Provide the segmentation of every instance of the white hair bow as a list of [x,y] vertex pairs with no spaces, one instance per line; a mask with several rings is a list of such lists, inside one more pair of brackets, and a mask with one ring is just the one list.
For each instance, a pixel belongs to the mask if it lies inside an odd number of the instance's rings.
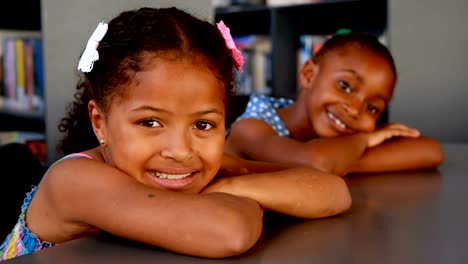
[[78,65],[78,69],[82,72],[89,72],[92,70],[94,62],[99,59],[99,55],[97,51],[97,48],[100,42],[106,33],[108,28],[108,23],[100,22],[93,33],[88,41],[85,49],[82,55]]

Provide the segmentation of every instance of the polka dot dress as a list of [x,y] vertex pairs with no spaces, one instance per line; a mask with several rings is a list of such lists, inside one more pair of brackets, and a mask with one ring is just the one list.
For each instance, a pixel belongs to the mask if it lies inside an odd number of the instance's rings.
[[275,109],[280,109],[293,103],[294,101],[292,99],[284,98],[276,98],[263,95],[255,94],[251,95],[245,111],[242,115],[236,119],[239,120],[248,118],[252,118],[265,121],[267,123],[276,131],[279,136],[285,137],[289,137],[290,134],[284,123],[278,115]]

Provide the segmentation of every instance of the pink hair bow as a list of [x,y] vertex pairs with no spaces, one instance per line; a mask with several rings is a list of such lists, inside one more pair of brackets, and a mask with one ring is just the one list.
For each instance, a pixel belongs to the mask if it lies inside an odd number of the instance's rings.
[[230,29],[225,25],[223,21],[220,21],[217,25],[218,29],[225,40],[227,46],[231,51],[231,55],[234,60],[234,65],[239,72],[243,72],[242,67],[244,63],[244,59],[241,52],[238,50],[232,37],[230,33]]

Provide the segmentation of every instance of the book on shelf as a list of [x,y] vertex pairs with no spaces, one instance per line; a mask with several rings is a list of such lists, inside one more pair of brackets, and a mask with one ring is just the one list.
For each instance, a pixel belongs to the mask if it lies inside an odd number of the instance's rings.
[[236,81],[237,85],[236,90],[236,94],[241,95],[248,95],[254,93],[271,94],[271,83],[272,79],[271,72],[271,39],[265,36],[249,35],[247,36],[234,37],[234,40],[238,49],[242,52],[245,62],[243,68],[243,73],[236,73]]
[[0,91],[0,109],[15,110],[21,112],[43,112],[44,108],[44,84],[43,77],[42,44],[39,32],[7,31],[0,31],[1,55],[1,77],[2,83]]

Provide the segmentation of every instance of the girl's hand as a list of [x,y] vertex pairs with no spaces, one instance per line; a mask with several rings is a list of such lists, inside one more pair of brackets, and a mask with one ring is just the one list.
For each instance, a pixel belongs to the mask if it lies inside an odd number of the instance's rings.
[[420,132],[415,129],[399,123],[389,123],[384,126],[379,128],[375,131],[368,134],[368,142],[367,147],[369,148],[374,147],[393,137],[407,137],[416,138],[420,136]]

